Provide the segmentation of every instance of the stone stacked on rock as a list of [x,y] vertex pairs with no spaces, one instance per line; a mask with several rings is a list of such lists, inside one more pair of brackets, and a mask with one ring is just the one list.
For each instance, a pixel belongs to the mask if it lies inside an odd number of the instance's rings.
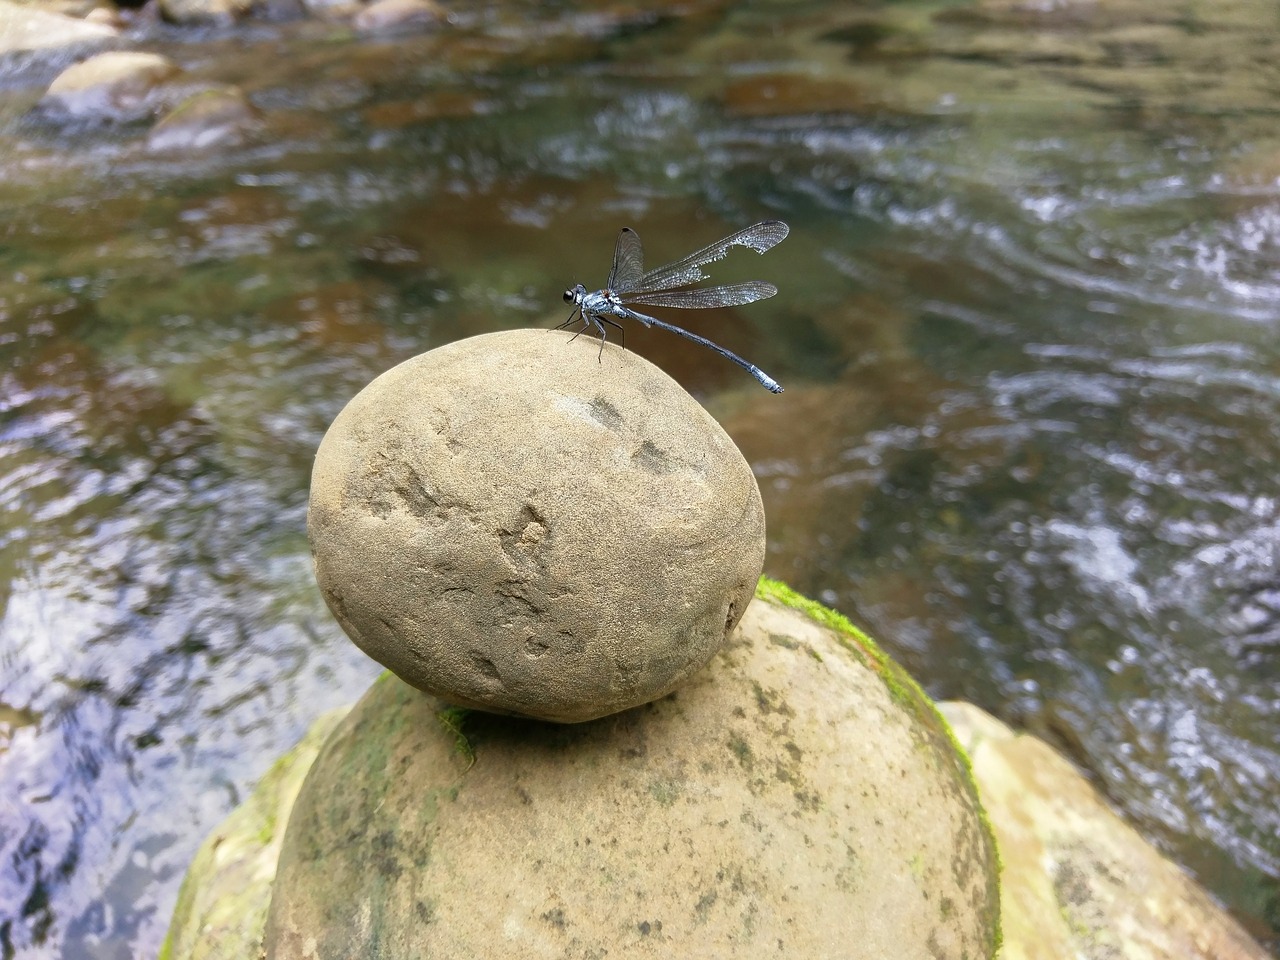
[[546,330],[519,330],[474,337],[419,355],[377,378],[342,411],[321,443],[313,471],[309,525],[317,577],[332,612],[360,648],[412,685],[458,705],[561,722],[585,721],[655,700],[684,682],[716,653],[747,607],[764,562],[764,515],[753,473],[732,441],[698,403],[657,367],[623,349]]
[[[867,637],[836,616],[767,581],[754,605],[764,550],[764,517],[754,477],[736,447],[695,401],[653,365],[615,346],[541,330],[493,334],[452,344],[401,364],[363,390],[334,421],[315,459],[309,525],[318,579],[330,607],[354,641],[400,676],[385,674],[327,738],[296,797],[275,866],[269,910],[238,911],[188,882],[169,948],[176,955],[256,956],[277,960],[521,957],[874,958],[988,960],[1001,939],[997,856],[967,765],[929,699]],[[278,832],[268,842],[230,859],[201,854],[207,870],[261,887]],[[257,804],[279,816],[289,797],[282,786]]]

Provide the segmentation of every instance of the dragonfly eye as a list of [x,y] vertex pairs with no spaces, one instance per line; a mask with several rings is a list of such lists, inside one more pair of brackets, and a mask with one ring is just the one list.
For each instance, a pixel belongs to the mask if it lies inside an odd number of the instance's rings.
[[563,293],[563,298],[566,303],[574,303],[574,292],[572,289],[568,289]]

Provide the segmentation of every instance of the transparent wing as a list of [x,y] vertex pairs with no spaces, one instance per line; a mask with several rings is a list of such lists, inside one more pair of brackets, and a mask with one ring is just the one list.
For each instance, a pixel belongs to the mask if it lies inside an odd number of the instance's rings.
[[616,243],[613,261],[606,288],[619,292],[633,289],[643,274],[643,248],[638,234],[630,228],[623,228],[620,232]]
[[[790,228],[782,221],[769,220],[757,223],[669,264],[657,268],[639,277],[633,286],[622,288],[610,284],[616,292],[645,293],[686,286],[706,278],[700,267],[724,258],[732,246],[744,246],[763,254],[785,238]],[[621,248],[622,239],[621,235],[618,242]]]
[[619,297],[622,303],[630,304],[692,309],[727,307],[744,305],[774,296],[778,291],[774,285],[760,281],[748,282],[714,287],[626,294]]

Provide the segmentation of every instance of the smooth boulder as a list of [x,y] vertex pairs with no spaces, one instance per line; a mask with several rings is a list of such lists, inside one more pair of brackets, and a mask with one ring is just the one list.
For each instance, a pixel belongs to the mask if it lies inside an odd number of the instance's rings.
[[238,146],[244,143],[249,132],[259,125],[258,114],[241,91],[233,86],[200,91],[185,99],[157,122],[148,135],[147,146],[152,152],[186,152]]
[[331,425],[315,457],[308,524],[318,582],[331,610],[355,643],[410,684],[460,705],[560,722],[587,721],[659,698],[689,679],[716,653],[747,608],[764,561],[764,512],[752,471],[729,437],[693,398],[657,367],[616,345],[548,330],[514,330],[457,341],[407,361],[379,377],[352,400]]
[[565,726],[455,710],[385,674],[338,727],[316,759],[289,818],[262,945],[268,960],[518,957],[685,957],[714,960],[778,956],[822,960],[984,960],[994,955],[999,927],[996,852],[963,759],[931,703],[905,675],[846,623],[768,583],[732,641],[687,685],[665,699],[591,723]]
[[429,29],[447,21],[447,12],[433,0],[374,0],[354,17],[353,26],[361,33],[381,35],[396,35]]
[[119,31],[110,25],[83,20],[24,4],[0,0],[0,71],[9,82],[24,74],[40,74],[66,67],[73,59],[115,44],[119,41]]
[[138,51],[114,51],[100,54],[68,68],[55,79],[37,105],[37,111],[54,120],[128,123],[152,117],[167,105],[167,96],[162,86],[181,72],[178,66],[162,55]]
[[201,25],[228,26],[248,15],[253,5],[252,0],[159,0],[160,15],[168,22],[185,25]]

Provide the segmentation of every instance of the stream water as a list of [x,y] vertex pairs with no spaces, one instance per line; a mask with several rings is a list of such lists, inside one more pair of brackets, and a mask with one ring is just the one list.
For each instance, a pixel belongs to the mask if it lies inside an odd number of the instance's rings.
[[138,128],[53,129],[25,117],[49,76],[0,68],[0,958],[154,956],[195,846],[320,712],[357,698],[377,671],[339,632],[314,588],[304,530],[309,463],[329,420],[364,383],[399,360],[465,335],[560,322],[565,286],[603,284],[618,227],[635,226],[655,264],[764,216],[788,220],[793,234],[763,260],[742,252],[715,267],[716,280],[770,279],[782,293],[751,307],[679,319],[765,368],[787,388],[775,398],[721,358],[667,334],[628,328],[626,344],[669,370],[720,417],[758,473],[771,529],[766,571],[862,622],[938,697],[966,697],[1065,750],[1134,826],[1190,871],[1273,951],[1280,943],[1280,491],[1280,21],[1273,3],[751,2],[686,1],[640,7],[518,3],[472,6],[438,34],[377,42],[322,24],[251,25],[219,34],[153,27],[137,44],[168,55],[196,77],[241,85],[265,126],[245,147],[185,158],[147,154]]

